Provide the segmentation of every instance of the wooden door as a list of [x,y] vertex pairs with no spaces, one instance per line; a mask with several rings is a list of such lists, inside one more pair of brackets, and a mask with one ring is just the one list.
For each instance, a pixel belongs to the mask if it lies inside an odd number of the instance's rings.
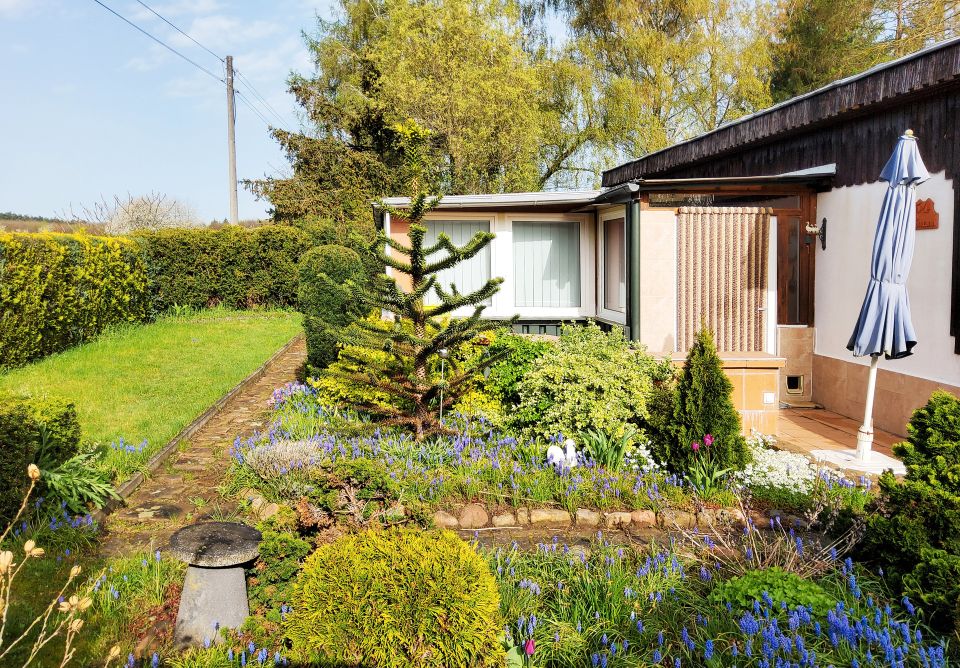
[[813,223],[815,219],[815,194],[801,195],[799,208],[785,209],[774,209],[774,214],[777,218],[777,320],[779,325],[814,325],[814,272],[816,237],[805,233],[806,223]]

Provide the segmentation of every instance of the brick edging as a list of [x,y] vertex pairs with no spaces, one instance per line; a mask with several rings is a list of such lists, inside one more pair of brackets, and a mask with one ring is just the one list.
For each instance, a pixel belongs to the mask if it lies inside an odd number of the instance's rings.
[[269,367],[303,339],[304,333],[298,333],[263,363],[179,432],[160,450],[152,456],[145,466],[147,476],[139,471],[116,488],[120,500],[111,500],[102,508],[90,514],[95,521],[101,522],[106,516],[126,503],[127,499],[146,481],[148,475],[153,473],[165,462],[181,443],[190,438],[222,410],[226,403],[263,377]]

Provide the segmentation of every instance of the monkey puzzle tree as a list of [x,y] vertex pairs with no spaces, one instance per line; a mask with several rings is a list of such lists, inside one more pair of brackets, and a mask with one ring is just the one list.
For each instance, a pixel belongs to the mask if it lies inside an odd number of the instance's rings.
[[[443,429],[439,416],[440,407],[448,408],[469,389],[470,382],[499,356],[470,353],[470,343],[490,325],[480,320],[485,304],[498,290],[503,278],[492,278],[474,292],[461,293],[453,283],[446,287],[439,280],[439,274],[475,256],[490,243],[494,234],[479,231],[464,246],[456,246],[446,234],[439,234],[435,243],[427,245],[427,224],[424,217],[439,204],[439,199],[418,190],[420,179],[415,175],[411,179],[415,193],[406,209],[382,206],[393,218],[409,222],[408,245],[393,239],[381,231],[369,250],[379,263],[408,278],[401,287],[395,276],[378,275],[365,287],[354,288],[355,295],[370,309],[389,317],[368,318],[357,323],[340,353],[340,362],[332,372],[370,392],[359,394],[379,397],[358,407],[383,417],[387,423],[406,425],[414,430],[418,439]],[[423,138],[415,136],[406,141],[406,161],[415,174],[421,171]],[[450,375],[446,380],[438,371],[441,350],[449,353]],[[451,317],[461,308],[473,308],[472,314],[464,318]],[[435,303],[426,303],[429,295],[436,295]],[[424,131],[414,127],[410,132],[415,135]]]

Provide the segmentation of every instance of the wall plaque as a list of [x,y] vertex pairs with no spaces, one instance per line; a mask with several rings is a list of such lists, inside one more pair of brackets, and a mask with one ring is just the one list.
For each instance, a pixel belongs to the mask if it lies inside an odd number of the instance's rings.
[[936,211],[934,201],[929,198],[918,200],[916,204],[916,229],[923,230],[938,229],[939,225],[939,213]]

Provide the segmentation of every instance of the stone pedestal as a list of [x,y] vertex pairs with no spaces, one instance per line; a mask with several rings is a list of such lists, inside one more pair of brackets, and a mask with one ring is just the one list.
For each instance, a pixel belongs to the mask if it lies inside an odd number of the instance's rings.
[[209,568],[190,565],[187,570],[174,633],[175,644],[180,648],[203,644],[207,639],[214,643],[220,640],[219,628],[239,628],[249,615],[249,610],[244,569],[240,567]]
[[235,629],[241,626],[249,614],[249,609],[243,565],[257,558],[261,534],[253,528],[238,523],[220,522],[207,522],[188,526],[176,532],[171,538],[169,548],[171,554],[189,565],[187,570],[174,633],[174,644],[181,649],[191,645],[202,645],[205,641],[218,642],[222,639],[218,629]]

